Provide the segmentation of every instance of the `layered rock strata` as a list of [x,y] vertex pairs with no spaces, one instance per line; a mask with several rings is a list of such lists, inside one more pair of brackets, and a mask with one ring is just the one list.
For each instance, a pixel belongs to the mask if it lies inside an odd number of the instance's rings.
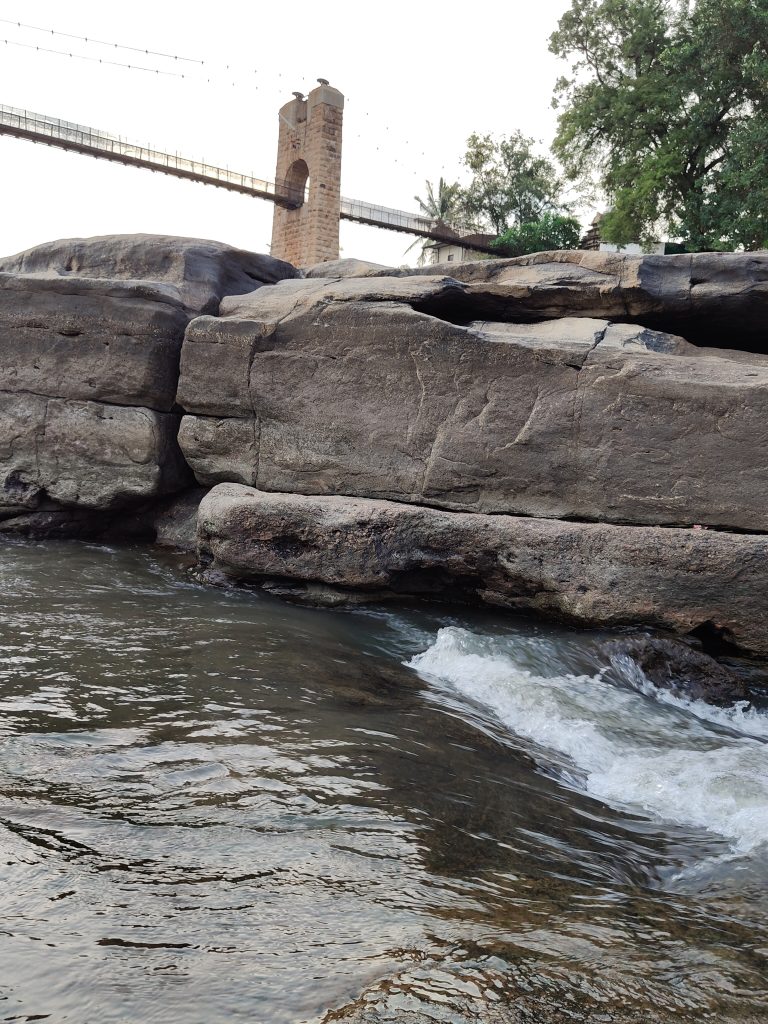
[[309,276],[346,275],[348,263],[354,276],[449,275],[468,285],[465,297],[441,309],[460,323],[481,317],[504,321],[534,321],[570,316],[585,316],[637,323],[650,328],[680,334],[696,344],[768,353],[768,262],[764,253],[705,253],[670,255],[633,255],[575,250],[539,253],[516,258],[460,263],[446,263],[414,269],[388,269],[352,260],[310,269]]
[[149,235],[58,242],[0,261],[0,529],[133,536],[156,533],[160,542],[190,547],[197,503],[210,486],[197,518],[199,557],[212,573],[332,600],[404,594],[477,601],[596,626],[635,622],[722,637],[746,651],[768,653],[765,573],[768,451],[768,357],[764,356],[768,301],[768,257],[754,254],[640,258],[598,253],[555,253],[405,273],[355,261],[317,268],[304,277],[288,264],[209,242]]
[[477,321],[463,327],[417,310],[455,303],[468,287],[448,277],[423,277],[288,281],[222,302],[220,318],[198,317],[188,328],[182,356],[178,400],[186,411],[180,433],[181,447],[200,484],[234,481],[276,491],[373,497],[467,511],[656,525],[707,525],[757,531],[768,529],[764,484],[768,467],[768,358],[693,346],[678,337],[632,325],[575,316],[528,325]]
[[750,651],[768,655],[768,589],[765,584],[768,538],[706,531],[575,523],[556,520],[454,513],[376,500],[266,493],[242,485],[220,484],[202,500],[198,516],[199,556],[208,570],[241,581],[277,585],[284,590],[309,587],[310,597],[329,599],[318,587],[362,591],[377,599],[390,595],[455,596],[517,611],[534,612],[581,625],[619,625],[638,622],[686,633],[699,628]]
[[176,442],[179,417],[174,410],[180,352],[188,320],[204,311],[217,308],[222,297],[238,290],[249,291],[298,272],[286,264],[215,243],[154,236],[111,236],[52,243],[0,262],[0,529],[19,529],[35,524],[44,531],[70,522],[76,532],[103,515],[177,491],[193,480]]

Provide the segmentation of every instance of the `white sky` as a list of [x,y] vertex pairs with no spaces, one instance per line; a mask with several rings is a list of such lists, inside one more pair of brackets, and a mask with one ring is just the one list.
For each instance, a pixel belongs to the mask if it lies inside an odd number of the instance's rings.
[[[0,0],[0,18],[205,61],[204,66],[135,54],[0,23],[0,103],[77,122],[269,180],[274,177],[278,109],[296,88],[306,92],[323,76],[345,94],[342,194],[406,210],[416,210],[415,194],[424,195],[424,180],[459,179],[466,138],[473,131],[507,134],[518,128],[548,148],[556,126],[551,100],[554,83],[565,67],[548,52],[548,39],[569,0],[496,0],[429,3],[401,0],[374,3],[297,0],[214,3],[195,0],[132,0],[118,4],[99,0]],[[7,255],[50,239],[112,233],[153,232],[216,239],[256,251],[268,252],[273,204],[226,191],[0,136],[3,191],[0,255]],[[341,254],[396,265],[415,261],[417,249],[404,256],[412,236],[341,222]],[[157,68],[186,78],[132,71],[7,45],[4,40]]]

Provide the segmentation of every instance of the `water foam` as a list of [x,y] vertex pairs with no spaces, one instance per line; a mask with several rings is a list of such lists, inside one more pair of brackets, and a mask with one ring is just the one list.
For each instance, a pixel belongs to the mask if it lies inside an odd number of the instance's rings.
[[568,780],[609,805],[641,811],[657,820],[704,829],[729,840],[735,853],[748,853],[768,841],[768,745],[760,737],[768,737],[768,719],[743,705],[724,710],[667,696],[660,701],[606,681],[600,672],[594,675],[553,674],[541,676],[516,665],[514,642],[482,637],[454,626],[439,630],[435,643],[408,663],[436,688],[459,693],[490,710],[505,727],[551,753],[543,759],[563,767],[563,755],[578,772],[563,771]]

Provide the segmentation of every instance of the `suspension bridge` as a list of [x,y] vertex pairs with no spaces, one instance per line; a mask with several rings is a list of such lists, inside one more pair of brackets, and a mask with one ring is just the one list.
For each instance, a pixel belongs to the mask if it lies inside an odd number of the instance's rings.
[[[312,207],[312,190],[307,187],[308,169],[304,160],[293,160],[284,177],[271,181],[172,153],[140,145],[101,130],[22,109],[0,105],[0,134],[89,156],[197,182],[269,201],[282,210],[300,212],[302,207]],[[336,218],[336,247],[338,251],[338,218],[446,243],[458,243],[465,249],[498,255],[482,238],[472,237],[472,229],[468,226],[449,224],[418,214],[363,201],[338,196],[338,214]],[[297,98],[280,110],[280,140],[278,152],[278,169],[281,149],[297,148],[296,133],[311,120],[312,105],[308,116],[304,97],[296,93]],[[315,252],[307,259],[297,259],[293,251],[274,252],[275,248],[284,249],[285,217],[280,222],[276,211],[273,253],[297,262],[312,262]],[[311,219],[305,218],[297,228],[303,232],[312,231]],[[340,171],[340,140],[338,146],[338,169],[332,169],[331,178]],[[326,90],[328,83],[320,79],[321,85],[314,93]],[[324,95],[318,98],[317,108],[325,106],[320,100],[328,98]],[[294,169],[300,164],[304,164],[304,174]],[[323,127],[327,136],[327,111]],[[323,202],[328,202],[327,193],[323,193]]]

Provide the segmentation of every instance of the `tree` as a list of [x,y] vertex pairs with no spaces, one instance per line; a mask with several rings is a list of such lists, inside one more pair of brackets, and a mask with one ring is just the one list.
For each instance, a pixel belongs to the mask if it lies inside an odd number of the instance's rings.
[[507,138],[495,139],[490,135],[473,134],[467,141],[467,149],[463,162],[472,174],[472,181],[461,193],[461,208],[467,220],[480,226],[490,226],[499,235],[511,227],[538,220],[544,212],[557,210],[560,206],[558,199],[560,184],[554,167],[550,161],[533,152],[534,140],[525,137],[518,131]]
[[450,224],[451,219],[455,217],[458,211],[461,192],[459,183],[448,184],[444,179],[440,177],[436,194],[433,185],[430,181],[425,181],[426,201],[416,195],[414,198],[423,214],[431,219]]
[[520,256],[532,253],[552,250],[575,249],[579,246],[581,231],[578,221],[573,217],[549,213],[544,213],[539,221],[522,224],[514,227],[501,234],[492,244],[494,248],[498,249],[501,256]]
[[[430,180],[425,181],[426,199],[416,196],[414,198],[423,214],[431,220],[442,223],[449,224],[459,215],[461,188],[458,183],[448,184],[441,175],[436,192]],[[405,251],[407,255],[415,246],[422,245],[418,260],[419,266],[424,264],[426,257],[426,248],[430,243],[429,239],[416,238]]]
[[622,244],[635,240],[650,242],[666,231],[692,249],[757,248],[768,244],[768,95],[768,0],[574,0],[549,41],[551,51],[572,63],[572,74],[557,83],[554,103],[561,107],[554,149],[570,179],[596,182],[613,206],[600,225],[603,238]]

